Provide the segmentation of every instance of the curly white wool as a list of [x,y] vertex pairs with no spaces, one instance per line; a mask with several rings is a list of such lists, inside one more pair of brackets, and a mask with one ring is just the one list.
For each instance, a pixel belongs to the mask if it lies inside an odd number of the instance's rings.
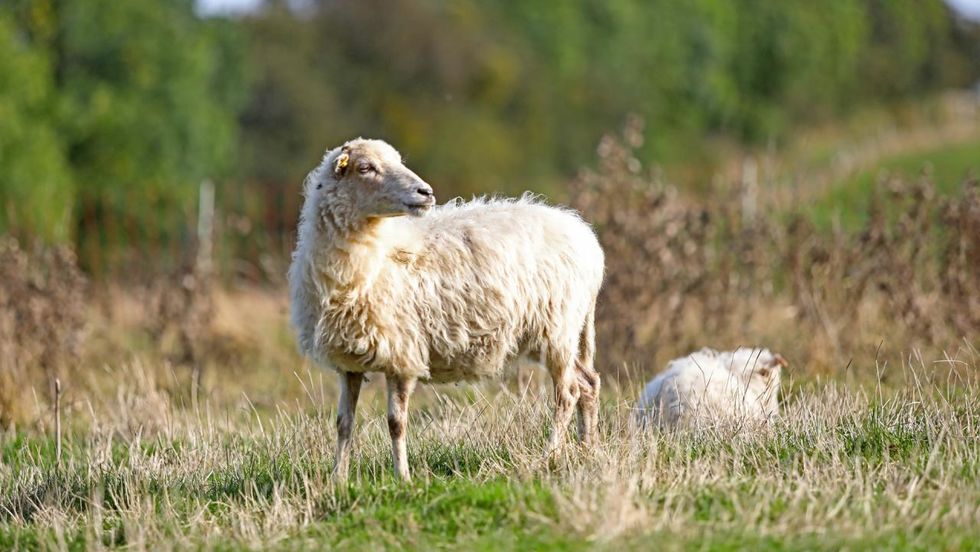
[[[438,206],[424,218],[383,218],[354,236],[330,236],[304,230],[291,273],[293,324],[298,332],[302,352],[327,365],[347,371],[392,373],[440,382],[464,380],[497,374],[507,361],[522,353],[568,363],[576,356],[580,337],[593,308],[603,275],[603,254],[591,229],[573,212],[543,205],[527,195],[520,199],[481,199]],[[313,226],[313,220],[304,217],[303,225]]]

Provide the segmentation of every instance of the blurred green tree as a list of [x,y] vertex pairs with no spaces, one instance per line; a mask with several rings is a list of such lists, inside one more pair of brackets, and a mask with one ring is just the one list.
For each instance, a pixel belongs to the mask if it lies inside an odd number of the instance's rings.
[[[0,101],[25,101],[23,130],[42,136],[45,168],[30,175],[0,166],[1,175],[24,174],[18,181],[40,183],[34,190],[37,221],[29,230],[41,235],[64,239],[73,233],[65,221],[74,221],[77,239],[124,241],[133,230],[160,238],[184,226],[179,221],[193,201],[198,184],[203,178],[224,176],[230,167],[237,138],[236,114],[244,97],[240,38],[227,22],[198,19],[191,1],[117,2],[110,0],[14,0],[0,11],[7,23],[0,37],[22,55],[1,62],[15,65],[12,71],[3,71],[7,86],[0,88]],[[5,205],[17,204],[30,184],[19,187],[5,185],[1,192]],[[27,149],[31,137],[5,133],[6,139]],[[19,226],[26,217],[4,219],[8,225]],[[73,207],[74,218],[64,216],[68,206]],[[36,163],[29,158],[15,161],[20,164]]]
[[440,198],[486,192],[516,193],[529,189],[561,197],[561,182],[591,160],[598,138],[634,112],[644,116],[649,130],[639,154],[663,165],[710,171],[715,140],[741,144],[777,143],[796,127],[837,117],[862,104],[895,101],[974,81],[980,70],[977,26],[957,21],[942,0],[687,0],[570,0],[566,2],[451,0],[268,0],[257,10],[237,18],[201,18],[190,0],[123,2],[108,0],[5,0],[0,11],[0,197],[0,228],[51,239],[75,239],[97,251],[139,240],[182,241],[198,181],[208,176],[219,180],[219,200],[265,230],[261,235],[242,233],[250,257],[287,243],[298,212],[299,182],[327,148],[359,134],[387,139],[435,186]]
[[50,66],[43,53],[33,48],[19,33],[11,17],[0,11],[0,83],[0,229],[15,229],[24,236],[37,236],[49,240],[64,240],[69,236],[72,200],[74,193],[70,172],[65,159],[64,145],[59,138],[58,127],[53,123],[54,98]]
[[296,185],[324,148],[359,134],[389,138],[445,193],[466,195],[493,190],[511,194],[528,188],[555,193],[556,183],[586,163],[601,133],[620,124],[630,111],[643,115],[652,131],[641,153],[665,164],[692,164],[711,154],[703,147],[706,137],[720,136],[739,142],[778,142],[793,126],[829,119],[865,103],[918,95],[966,80],[969,64],[949,62],[964,49],[951,43],[953,16],[941,0],[843,0],[770,2],[762,0],[577,0],[555,3],[502,0],[495,2],[417,0],[316,0],[295,11],[286,0],[277,0],[245,18],[256,72],[251,101],[242,119],[247,164],[241,169],[265,188]]

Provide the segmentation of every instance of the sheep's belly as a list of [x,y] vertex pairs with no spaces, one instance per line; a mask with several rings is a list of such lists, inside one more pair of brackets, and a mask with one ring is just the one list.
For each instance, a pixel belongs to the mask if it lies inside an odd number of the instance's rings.
[[430,377],[427,381],[434,383],[447,383],[461,381],[472,381],[499,375],[512,359],[508,357],[495,359],[489,359],[485,357],[478,357],[467,355],[455,358],[449,361],[434,354],[430,359]]
[[360,360],[361,357],[338,350],[331,350],[326,355],[329,365],[342,372],[363,373],[379,370],[365,366]]
[[[430,356],[429,377],[422,380],[431,383],[448,383],[462,381],[473,381],[488,377],[493,377],[499,375],[507,365],[511,364],[515,357],[497,355],[497,360],[493,360],[486,355],[478,354],[457,355],[450,361],[438,355]],[[327,355],[328,363],[339,371],[356,373],[379,372],[387,373],[394,370],[367,366],[362,363],[361,357],[338,350],[332,350]]]

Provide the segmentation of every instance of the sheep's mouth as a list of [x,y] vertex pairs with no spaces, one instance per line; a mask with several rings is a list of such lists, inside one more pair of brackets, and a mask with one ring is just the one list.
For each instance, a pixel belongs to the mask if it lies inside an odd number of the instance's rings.
[[407,211],[411,214],[415,216],[420,216],[424,214],[430,210],[434,204],[434,202],[428,202],[424,203],[403,203]]

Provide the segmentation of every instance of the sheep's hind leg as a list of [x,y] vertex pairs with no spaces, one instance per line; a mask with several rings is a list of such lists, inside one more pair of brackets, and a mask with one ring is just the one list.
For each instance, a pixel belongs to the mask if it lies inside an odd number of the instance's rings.
[[578,429],[579,441],[584,445],[592,445],[597,436],[600,378],[598,372],[590,370],[578,372],[578,385],[580,392],[577,404],[578,418]]
[[416,383],[414,378],[395,376],[388,374],[386,378],[388,391],[388,424],[392,445],[393,462],[395,475],[404,481],[410,481],[410,474],[408,465],[406,437],[409,399]]
[[579,351],[575,361],[576,367],[576,372],[580,394],[577,405],[578,415],[578,430],[580,442],[584,445],[591,445],[597,437],[598,424],[599,394],[601,386],[600,374],[594,368],[595,343],[594,324],[594,307],[587,317],[579,341]]
[[339,379],[340,394],[336,424],[337,428],[337,443],[334,476],[341,480],[347,480],[350,454],[352,432],[355,419],[356,406],[358,401],[360,389],[363,381],[363,374],[350,372],[339,372]]
[[564,443],[567,431],[579,393],[573,361],[569,356],[549,354],[547,360],[548,368],[553,380],[555,393],[555,408],[552,433],[546,449],[546,458],[552,459],[561,449]]

